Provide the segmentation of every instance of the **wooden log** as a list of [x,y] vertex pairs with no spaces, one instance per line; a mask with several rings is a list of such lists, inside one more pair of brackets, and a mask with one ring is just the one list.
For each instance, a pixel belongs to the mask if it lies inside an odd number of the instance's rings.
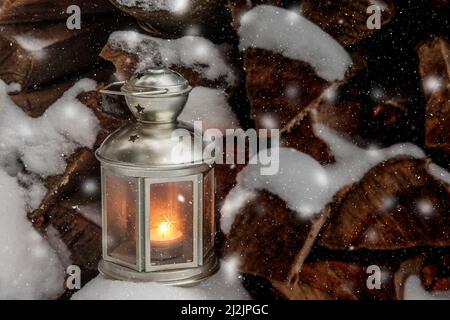
[[416,272],[421,278],[425,289],[432,291],[450,291],[450,253],[446,249],[439,251],[434,254],[427,254],[424,259],[420,272]]
[[116,70],[115,73],[116,78],[120,81],[124,81],[130,79],[135,72],[137,68],[139,62],[139,58],[137,54],[132,53],[112,47],[112,45],[107,43],[100,52],[100,56],[105,60],[110,62],[114,65]]
[[283,128],[297,115],[303,111],[308,105],[324,91],[328,84],[326,81],[318,77],[309,65],[301,61],[292,60],[266,50],[249,48],[244,52],[244,67],[246,71],[246,89],[251,108],[251,116],[254,120],[257,128],[267,128],[267,119],[271,119],[270,123],[275,123],[275,128]]
[[[369,6],[378,4],[369,0],[357,0],[321,1],[307,0],[301,2],[301,9],[302,15],[318,25],[325,31],[331,35],[344,46],[350,46],[362,41],[373,34],[378,29],[369,29],[367,26],[367,21],[370,15],[366,12]],[[390,22],[395,14],[395,7],[392,1],[384,1],[378,3],[381,10],[381,26]]]
[[0,26],[0,78],[9,83],[14,82],[18,83],[25,89],[39,86],[68,75],[83,68],[90,66],[98,59],[98,55],[110,32],[119,23],[113,18],[104,18],[97,20],[86,21],[80,30],[68,30],[64,22],[59,23],[12,25]]
[[27,90],[11,94],[10,95],[13,102],[30,116],[33,117],[38,117],[42,115],[48,107],[58,100],[63,94],[66,91],[76,82],[72,81],[65,81],[60,83],[55,84],[36,90]]
[[336,162],[327,144],[314,133],[313,126],[318,122],[312,114],[308,113],[302,118],[297,120],[289,127],[282,131],[281,143],[283,147],[293,148],[309,155],[321,163],[326,164]]
[[405,297],[404,286],[405,281],[411,276],[415,276],[420,277],[424,289],[430,292],[430,294],[450,290],[450,255],[447,247],[443,249],[429,249],[417,256],[407,260],[403,263],[401,265],[395,276],[396,284],[398,280],[402,284],[396,287],[397,291],[397,298],[400,300]]
[[392,300],[396,298],[395,291],[395,285],[393,279],[393,273],[387,272],[392,267],[382,266],[379,268],[384,271],[385,276],[379,289],[371,288],[367,287],[367,268],[370,264],[358,262],[347,262],[329,260],[317,262],[306,263],[298,274],[298,276],[292,283],[273,281],[274,288],[284,298],[292,300]]
[[[366,251],[362,254],[352,254],[355,252],[341,252],[336,255],[325,252],[322,258],[317,261],[307,261],[292,283],[272,281],[273,289],[278,296],[284,299],[307,300],[403,300],[405,296],[405,284],[410,276],[421,276],[425,284],[426,279],[423,275],[423,271],[430,265],[430,257],[441,259],[443,253],[438,250],[427,250],[422,251],[386,251],[380,252]],[[373,279],[368,277],[375,275],[370,267],[378,267],[380,272],[380,287],[368,286],[374,284]],[[440,278],[440,284],[445,279]]]
[[437,37],[423,43],[417,49],[420,61],[419,68],[426,100],[425,141],[426,145],[431,148],[435,148],[450,154],[450,132],[448,129],[450,125],[450,43],[447,38]]
[[423,264],[423,257],[424,256],[420,255],[406,260],[402,263],[400,265],[394,276],[394,280],[396,291],[396,296],[397,300],[403,300],[405,295],[405,289],[404,285],[407,279],[412,275],[418,275]]
[[[283,299],[304,300],[403,300],[405,296],[405,284],[410,276],[419,276],[422,280],[423,285],[429,292],[447,291],[450,280],[448,273],[448,253],[438,250],[431,250],[427,249],[420,253],[412,251],[380,252],[365,251],[364,255],[358,255],[348,258],[348,251],[338,259],[332,256],[323,260],[306,262],[296,278],[292,283],[276,281],[271,280],[272,288],[266,286],[266,290],[273,290],[275,295]],[[368,287],[367,282],[369,276],[373,275],[373,271],[368,272],[368,266],[376,266],[381,270],[380,288]]]
[[67,165],[65,171],[62,175],[48,177],[46,182],[47,192],[38,208],[28,215],[36,228],[40,228],[48,222],[48,211],[59,201],[60,201],[64,194],[71,191],[81,178],[87,175],[97,168],[98,170],[98,165],[94,155],[93,151],[86,148],[81,148],[69,157],[67,161]]
[[0,3],[0,24],[9,24],[26,23],[51,20],[66,20],[72,13],[67,13],[67,8],[72,5],[76,5],[80,8],[82,16],[98,13],[111,11],[113,8],[107,0],[60,0],[56,1],[48,0],[2,0]]
[[65,244],[70,253],[70,259],[71,263],[80,267],[82,274],[82,285],[86,283],[98,274],[98,263],[102,255],[101,236],[101,228],[81,214],[79,210],[73,208],[62,202],[52,207],[48,212],[49,222],[46,226],[46,229],[52,227],[57,231],[61,241]]
[[123,1],[110,0],[116,7],[137,19],[142,29],[148,32],[156,34],[162,38],[177,38],[190,32],[196,35],[204,36],[218,42],[222,42],[230,36],[230,17],[224,1],[220,0],[191,0],[186,7],[173,10],[170,5],[159,9],[157,4],[154,6],[136,3],[128,5],[124,5]]
[[336,83],[328,87],[301,112],[288,122],[286,126],[281,129],[281,141],[283,146],[293,148],[308,154],[318,161],[324,164],[334,162],[334,158],[325,142],[316,136],[312,126],[319,124],[323,124],[346,136],[355,143],[361,145],[367,145],[368,141],[376,142],[380,145],[389,145],[398,142],[391,133],[399,128],[405,122],[408,109],[404,98],[400,94],[387,92],[378,100],[368,104],[369,98],[364,86],[367,82],[364,76],[354,78],[345,83]]
[[433,177],[428,170],[429,160],[405,158],[400,157],[386,161],[369,171],[362,180],[352,186],[345,192],[336,197],[330,205],[331,211],[330,218],[321,233],[318,243],[322,246],[333,249],[357,249],[388,250],[409,248],[419,246],[430,246],[441,247],[450,245],[450,225],[448,217],[450,210],[450,190],[447,184]]
[[108,81],[113,72],[109,66],[102,66],[102,68],[84,73],[79,76],[54,84],[40,88],[36,88],[10,93],[10,96],[13,102],[30,116],[33,117],[40,117],[48,107],[58,100],[63,94],[79,80],[83,78],[89,78],[103,83]]
[[[278,53],[258,48],[247,48],[243,54],[244,68],[246,75],[246,90],[251,110],[250,116],[255,122],[256,128],[266,128],[270,127],[284,129],[295,118],[304,114],[305,109],[329,87],[331,83],[318,76],[312,67],[305,62],[288,58]],[[236,32],[239,28],[240,17],[247,11],[260,4],[280,6],[288,6],[288,1],[277,0],[257,1],[248,2],[243,0],[228,1],[233,18],[233,25]],[[346,82],[364,68],[364,63],[358,58],[353,58],[354,62],[347,72],[345,79],[339,82]]]
[[244,206],[235,220],[224,247],[226,255],[239,255],[240,263],[239,271],[277,281],[286,282],[300,270],[311,248],[320,229],[327,217],[327,213],[321,214],[311,220],[299,220],[297,213],[289,209],[284,201],[278,197],[265,191],[258,191],[256,197]]

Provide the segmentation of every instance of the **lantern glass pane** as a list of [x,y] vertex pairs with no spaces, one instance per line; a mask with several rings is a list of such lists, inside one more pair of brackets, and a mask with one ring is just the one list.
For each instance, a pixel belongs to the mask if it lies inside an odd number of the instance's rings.
[[150,185],[150,262],[152,266],[193,262],[194,240],[194,234],[193,215],[194,211],[193,186],[193,181],[181,181],[177,182],[155,183]]
[[213,169],[208,172],[204,178],[203,191],[203,252],[206,256],[214,246],[215,227],[214,216],[215,215],[214,208],[214,200],[215,195],[214,184],[214,174]]
[[120,177],[108,175],[105,179],[106,220],[107,240],[107,256],[108,256],[132,265],[136,265],[136,255],[137,251],[136,240],[136,219],[138,206],[137,199],[137,180],[133,178]]

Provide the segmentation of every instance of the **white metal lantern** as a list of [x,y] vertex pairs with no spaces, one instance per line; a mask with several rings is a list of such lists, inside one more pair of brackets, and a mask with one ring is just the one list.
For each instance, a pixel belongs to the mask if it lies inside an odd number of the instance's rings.
[[[104,93],[124,95],[129,108],[137,120],[111,134],[95,153],[101,164],[102,176],[103,258],[99,265],[100,272],[116,279],[139,281],[155,281],[165,283],[183,285],[194,283],[214,273],[219,268],[214,248],[215,222],[214,215],[214,170],[207,159],[203,159],[203,148],[193,148],[191,142],[202,137],[191,126],[176,120],[187,100],[191,88],[186,80],[176,72],[163,68],[145,71],[124,82],[114,83],[105,88]],[[186,131],[191,139],[174,139],[179,130]],[[120,91],[106,90],[113,85],[122,85]],[[183,153],[176,150],[189,150]]]

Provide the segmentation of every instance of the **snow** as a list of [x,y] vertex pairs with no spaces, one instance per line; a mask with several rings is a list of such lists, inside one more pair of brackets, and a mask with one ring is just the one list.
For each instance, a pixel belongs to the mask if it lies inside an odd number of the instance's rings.
[[100,227],[102,226],[101,206],[101,202],[94,202],[96,203],[92,203],[81,205],[79,205],[73,206],[73,209],[77,210],[78,214],[79,213],[88,220]]
[[11,101],[7,93],[21,89],[16,85],[7,85],[0,80],[0,106],[2,113],[0,120],[0,200],[1,206],[0,213],[0,299],[45,299],[58,297],[63,291],[64,273],[63,266],[51,245],[38,234],[27,219],[26,212],[37,207],[45,194],[46,190],[41,178],[62,173],[65,167],[65,157],[81,146],[92,147],[99,127],[95,115],[77,100],[76,96],[83,91],[95,89],[95,82],[88,80],[81,80],[70,89],[39,118],[30,118]]
[[444,84],[442,79],[440,77],[434,76],[429,76],[424,79],[424,88],[426,92],[430,94],[435,93],[439,91],[444,88]]
[[301,219],[309,219],[316,214],[320,213],[342,187],[358,182],[371,168],[384,161],[399,155],[404,155],[419,158],[426,156],[421,149],[411,144],[399,144],[383,149],[377,149],[373,147],[368,149],[362,149],[346,140],[333,130],[321,124],[314,126],[315,133],[328,144],[337,162],[327,165],[322,165],[310,156],[294,149],[282,147],[279,148],[279,172],[274,175],[260,175],[260,165],[250,165],[244,168],[238,175],[237,180],[238,184],[227,197],[221,210],[223,231],[228,233],[235,216],[246,201],[236,202],[236,192],[243,196],[256,190],[266,190],[278,196],[285,201],[290,209],[296,211]]
[[268,129],[277,129],[281,127],[281,125],[279,119],[277,115],[273,113],[266,112],[259,118],[259,122],[263,128]]
[[221,220],[221,228],[227,235],[230,231],[235,217],[239,209],[243,207],[255,198],[256,194],[255,192],[246,189],[239,186],[237,186],[231,190],[227,196],[226,200],[223,204],[221,208],[222,219]]
[[379,235],[379,234],[375,229],[371,228],[369,228],[365,233],[364,235],[365,239],[369,242],[376,242],[380,240]]
[[36,51],[40,51],[54,42],[54,40],[50,39],[40,39],[33,35],[34,36],[26,34],[15,35],[14,40],[24,49],[31,52]]
[[448,184],[450,187],[450,173],[441,167],[433,163],[430,163],[428,167],[428,170],[431,175],[435,178],[439,180],[441,180]]
[[350,56],[341,45],[328,34],[319,27],[304,17],[293,11],[273,6],[265,5],[259,5],[248,11],[241,17],[238,32],[240,38],[240,42],[239,46],[242,51],[248,48],[258,48],[273,51],[291,59],[304,61],[310,65],[316,71],[317,75],[328,81],[342,80],[352,61]]
[[163,65],[167,67],[176,66],[189,68],[200,74],[203,78],[214,81],[224,79],[231,85],[235,84],[236,78],[233,70],[227,63],[225,57],[226,47],[216,45],[204,38],[196,36],[187,36],[177,39],[161,39],[138,33],[134,31],[118,31],[112,33],[108,41],[113,48],[117,48],[129,53],[136,54],[139,60],[136,71],[141,71],[149,68]]
[[416,208],[419,214],[423,216],[425,218],[429,218],[434,214],[435,210],[434,205],[430,200],[426,199],[419,199],[416,204]]
[[60,234],[57,229],[50,225],[51,226],[47,227],[46,233],[48,240],[48,242],[52,248],[56,251],[58,257],[61,263],[65,270],[69,265],[71,265],[72,264],[71,253],[67,246],[62,240]]
[[81,185],[81,191],[84,195],[89,196],[93,196],[99,194],[101,188],[99,179],[92,177],[84,180]]
[[91,281],[71,298],[75,300],[122,300],[126,299],[143,300],[246,300],[250,299],[250,296],[241,284],[240,277],[237,271],[237,259],[231,256],[229,259],[222,261],[220,270],[214,275],[198,284],[197,286],[185,288],[183,287],[169,286],[151,282],[147,283],[142,283],[128,282],[109,279],[100,275]]
[[213,89],[199,86],[194,88],[191,92],[185,107],[179,117],[179,120],[193,124],[194,124],[194,121],[202,121],[202,126],[203,130],[211,129],[212,128],[221,130],[224,134],[226,129],[232,129],[239,128],[239,124],[236,116],[229,105],[227,100],[228,98],[225,92],[219,89]]
[[381,11],[385,11],[388,7],[386,3],[384,1],[378,0],[371,0],[368,2],[372,5],[375,5],[379,7]]
[[444,292],[430,292],[425,290],[419,277],[414,275],[407,278],[405,283],[404,300],[450,300],[450,291]]
[[142,9],[146,11],[168,11],[172,12],[176,14],[182,14],[186,12],[190,7],[190,0],[151,0],[153,1],[145,0],[117,0],[117,4],[118,3],[124,6],[131,7],[136,7]]
[[[43,177],[63,173],[66,165],[64,155],[70,155],[78,146],[85,146],[92,147],[95,141],[97,132],[99,128],[98,121],[94,114],[75,98],[83,91],[95,90],[95,82],[86,79],[80,81],[73,87],[64,93],[62,97],[49,107],[40,118],[30,118],[19,108],[14,105],[6,94],[4,82],[0,82],[0,104],[3,108],[0,120],[0,165],[10,168],[19,165],[16,169],[20,169],[20,161],[26,169]],[[12,159],[9,155],[15,155]],[[20,159],[18,163],[16,157]]]
[[0,168],[0,201],[2,205],[0,211],[0,299],[32,299],[55,298],[62,292],[64,279],[63,268],[58,258],[47,242],[35,231],[26,217],[26,210],[24,198],[25,191],[19,184],[16,178],[9,176],[4,170]]

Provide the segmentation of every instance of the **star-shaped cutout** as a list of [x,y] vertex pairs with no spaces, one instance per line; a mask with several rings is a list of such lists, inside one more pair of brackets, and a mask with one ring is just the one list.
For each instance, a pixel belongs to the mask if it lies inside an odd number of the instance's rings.
[[135,106],[136,109],[139,114],[143,114],[145,109],[145,108],[141,106],[138,104],[139,105]]
[[134,143],[135,141],[139,139],[139,136],[136,134],[130,136],[128,141],[130,141]]

